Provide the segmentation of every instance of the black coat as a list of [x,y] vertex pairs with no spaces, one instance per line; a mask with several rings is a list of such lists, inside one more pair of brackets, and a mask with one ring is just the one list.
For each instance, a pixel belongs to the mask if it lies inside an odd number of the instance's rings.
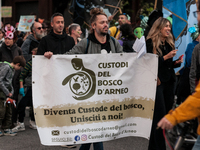
[[[173,61],[173,58],[168,59],[164,61],[163,56],[167,54],[171,51],[172,51],[172,48],[166,41],[164,46],[161,45],[160,48],[163,54],[164,55],[159,57],[158,68],[158,78],[160,79],[161,83],[164,82],[169,82],[167,81],[171,80],[175,81],[175,73],[173,68],[180,67],[180,64],[175,64],[175,61]],[[151,39],[149,39],[146,41],[147,53],[153,53],[153,44]],[[165,45],[165,49],[164,47]]]
[[50,51],[54,53],[52,54],[63,54],[67,52],[71,49],[72,49],[75,44],[74,40],[73,38],[69,36],[68,36],[64,31],[62,35],[59,35],[55,34],[52,30],[48,35],[42,38],[39,45],[37,53],[37,55],[44,55],[45,52]]
[[6,61],[10,63],[12,62],[15,56],[23,55],[22,54],[22,49],[21,51],[20,46],[19,48],[15,42],[12,47],[7,47],[5,43],[4,42],[0,48],[0,60],[1,62]]

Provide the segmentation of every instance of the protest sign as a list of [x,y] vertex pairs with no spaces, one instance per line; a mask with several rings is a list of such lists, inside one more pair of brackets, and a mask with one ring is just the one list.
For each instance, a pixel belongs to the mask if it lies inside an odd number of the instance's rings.
[[20,16],[19,24],[18,27],[18,31],[29,32],[31,31],[30,28],[32,24],[33,24],[35,19],[33,15],[30,15],[26,16]]
[[53,55],[50,60],[42,56],[33,56],[32,80],[34,112],[38,131],[42,145],[56,145],[88,143],[102,141],[106,141],[129,136],[137,136],[147,138],[149,139],[153,115],[156,87],[158,60],[157,56],[153,54],[144,54],[141,58],[137,59],[137,53],[125,53],[121,54],[98,54],[76,55]]
[[1,17],[3,18],[7,18],[12,17],[12,7],[10,6],[2,6],[1,9]]

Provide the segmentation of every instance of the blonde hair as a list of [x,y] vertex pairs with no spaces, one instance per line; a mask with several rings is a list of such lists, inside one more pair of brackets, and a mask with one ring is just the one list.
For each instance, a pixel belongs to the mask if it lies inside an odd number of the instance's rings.
[[[172,26],[169,20],[168,20],[164,18],[161,17],[159,18],[155,21],[148,34],[147,39],[148,41],[148,39],[152,39],[153,47],[153,53],[155,54],[159,54],[157,55],[161,56],[163,55],[161,50],[159,46],[162,45],[161,38],[162,35],[160,31],[166,26],[167,22],[169,22],[171,27],[172,27]],[[167,36],[166,40],[167,44],[168,42],[169,44],[173,49],[175,48],[173,36],[170,31],[168,38]]]

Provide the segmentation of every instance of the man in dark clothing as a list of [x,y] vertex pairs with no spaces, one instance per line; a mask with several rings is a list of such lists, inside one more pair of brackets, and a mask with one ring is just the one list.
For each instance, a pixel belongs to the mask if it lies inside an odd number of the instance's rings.
[[[64,19],[63,15],[59,13],[56,13],[52,15],[51,20],[51,25],[53,29],[50,32],[50,33],[41,40],[38,48],[37,55],[44,55],[45,52],[49,52],[49,51],[54,53],[55,54],[63,54],[67,52],[71,49],[72,49],[75,44],[75,42],[73,38],[69,36],[63,31],[64,29]],[[75,148],[77,146],[71,145],[60,145],[63,147],[71,148]]]
[[31,27],[31,30],[32,34],[28,35],[28,36],[24,42],[21,47],[23,54],[26,60],[26,62],[30,61],[30,60],[32,56],[31,52],[33,49],[38,47],[39,45],[40,40],[45,36],[43,28],[41,23],[37,22],[34,22]]
[[52,15],[51,20],[51,25],[53,29],[52,30],[48,35],[43,38],[42,39],[39,45],[39,47],[37,53],[39,55],[44,55],[45,52],[50,51],[54,53],[55,54],[63,54],[72,49],[75,44],[74,39],[66,34],[63,30],[64,28],[64,19],[63,15],[59,13],[56,13]]

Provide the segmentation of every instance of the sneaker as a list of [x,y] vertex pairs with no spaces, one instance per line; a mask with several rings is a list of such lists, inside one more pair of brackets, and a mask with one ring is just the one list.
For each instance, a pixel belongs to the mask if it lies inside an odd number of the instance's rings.
[[4,129],[4,135],[14,136],[18,134],[17,133],[12,131],[11,129]]
[[37,127],[35,123],[35,121],[30,120],[29,123],[30,123],[29,127],[33,129],[37,129]]
[[0,131],[0,136],[4,135],[2,131]]
[[22,123],[18,122],[18,125],[12,129],[13,132],[24,131],[25,130],[25,126],[24,123]]
[[76,146],[74,145],[61,145],[61,147],[65,147],[71,149],[72,148],[76,148]]

